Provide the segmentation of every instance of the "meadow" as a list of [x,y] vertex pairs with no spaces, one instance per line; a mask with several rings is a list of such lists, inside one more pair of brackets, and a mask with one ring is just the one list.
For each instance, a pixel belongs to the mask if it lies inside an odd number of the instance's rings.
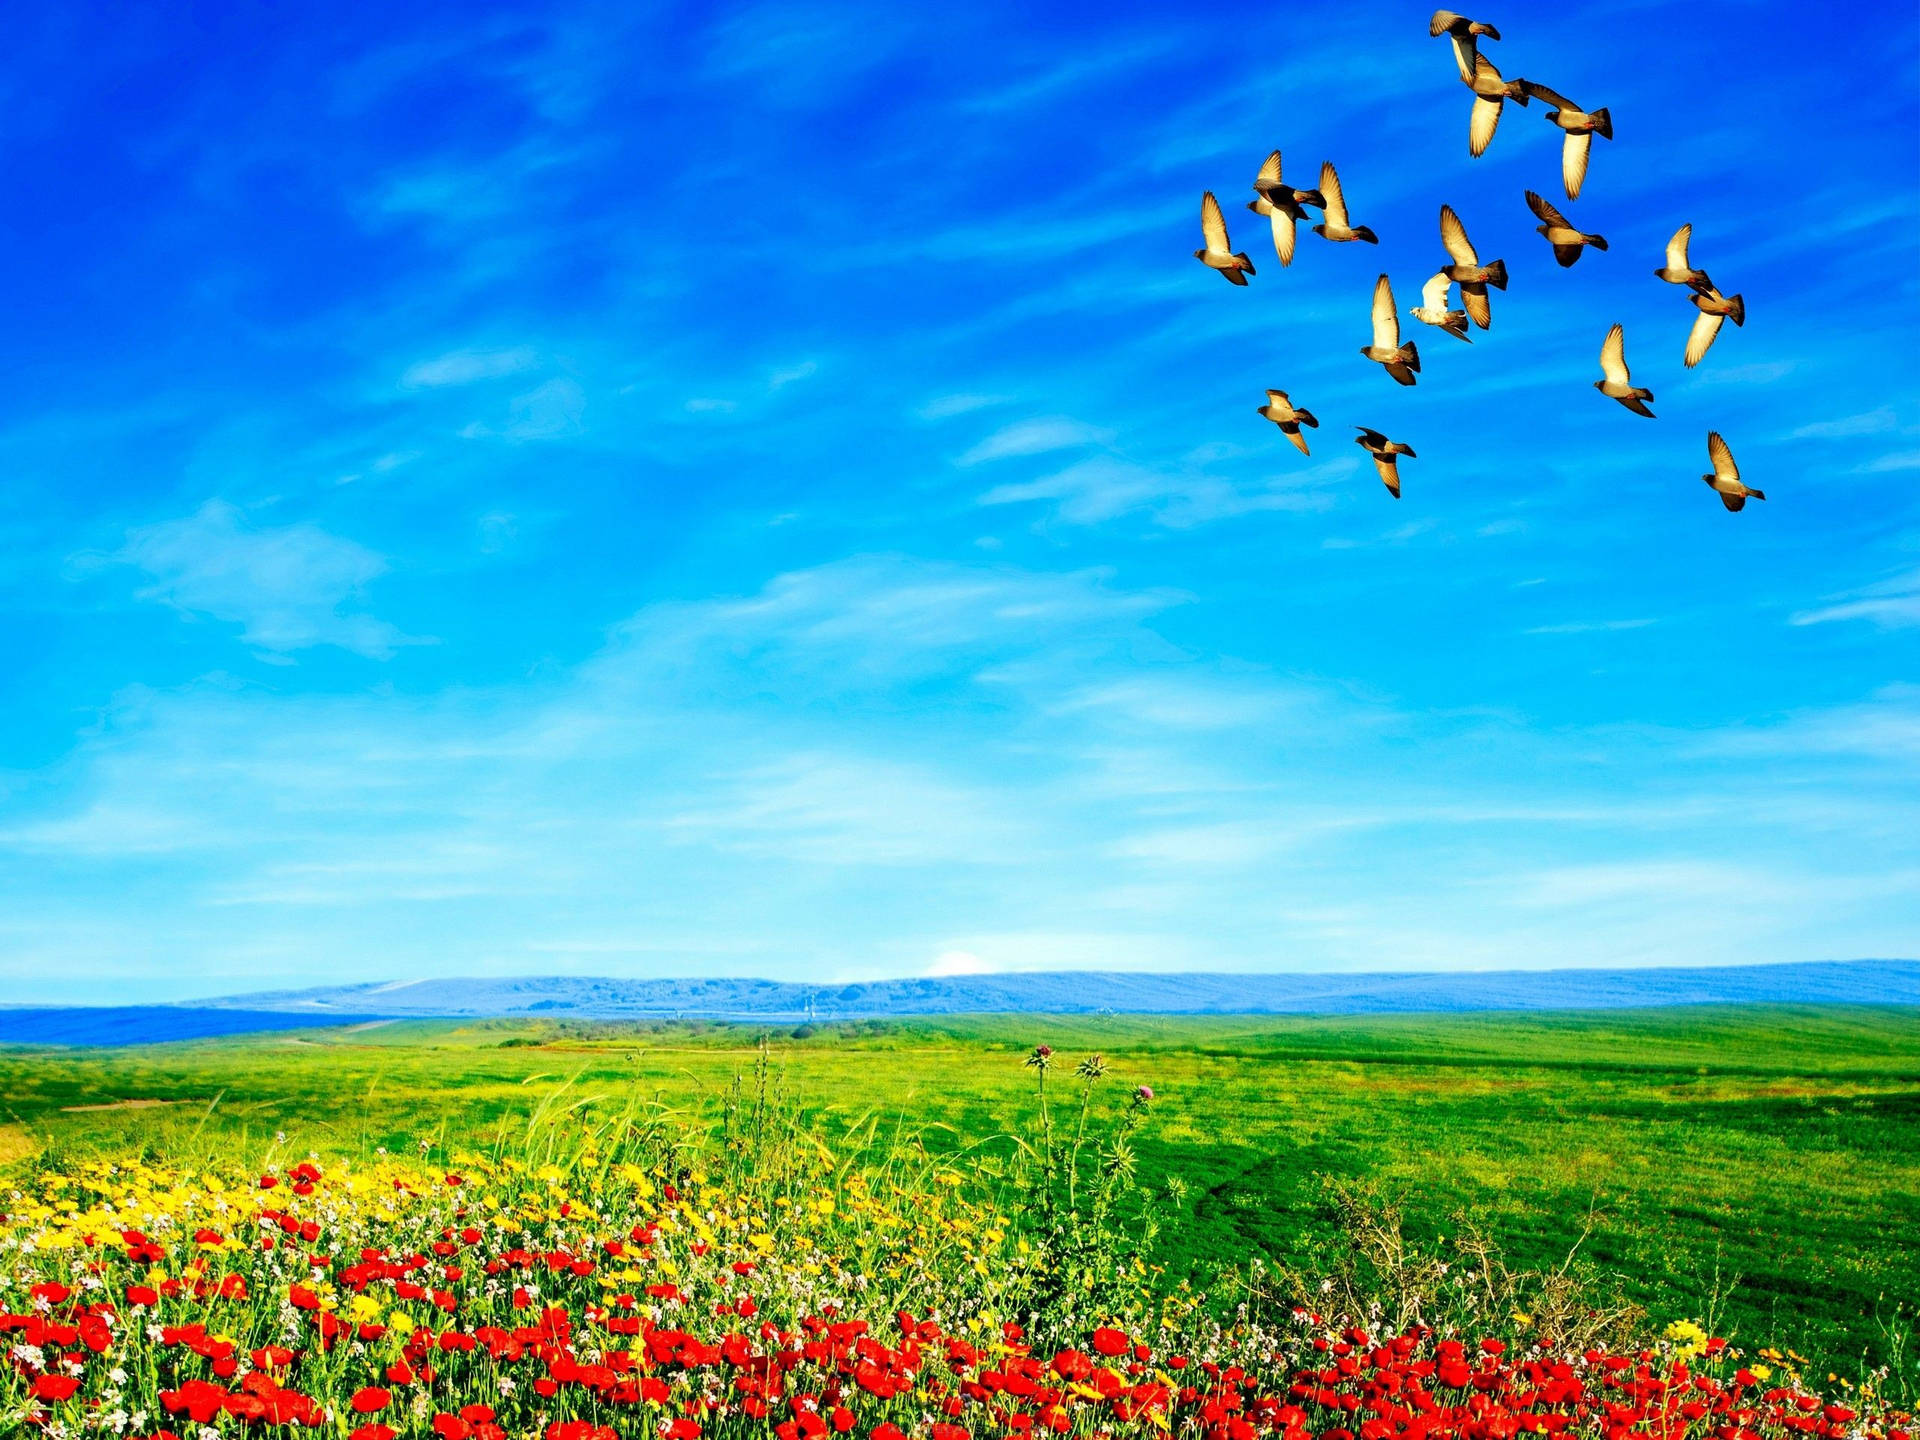
[[1653,1325],[1689,1318],[1733,1339],[1795,1351],[1822,1373],[1851,1374],[1894,1361],[1920,1280],[1920,1020],[1911,1009],[1743,1007],[1545,1014],[1212,1018],[1008,1016],[793,1027],[523,1021],[406,1023],[110,1050],[0,1050],[0,1159],[16,1168],[131,1155],[181,1163],[214,1155],[254,1165],[285,1135],[295,1151],[343,1157],[485,1146],[556,1103],[588,1115],[642,1102],[651,1116],[698,1129],[722,1126],[744,1087],[764,1086],[830,1149],[906,1135],[930,1154],[964,1156],[991,1172],[1034,1133],[1036,1089],[1022,1055],[1045,1042],[1068,1068],[1093,1052],[1105,1057],[1102,1098],[1151,1086],[1151,1110],[1130,1138],[1139,1184],[1156,1197],[1161,1284],[1201,1283],[1254,1257],[1301,1276],[1341,1265],[1355,1199],[1394,1216],[1415,1251],[1483,1235],[1513,1267],[1551,1271],[1573,1260],[1596,1294],[1643,1309]]

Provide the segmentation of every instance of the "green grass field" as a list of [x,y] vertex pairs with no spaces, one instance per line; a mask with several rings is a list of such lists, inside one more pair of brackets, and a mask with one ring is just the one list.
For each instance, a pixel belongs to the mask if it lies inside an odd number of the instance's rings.
[[754,1026],[614,1027],[525,1022],[403,1024],[112,1051],[0,1051],[0,1162],[30,1165],[32,1153],[242,1154],[282,1131],[323,1154],[481,1141],[561,1086],[622,1104],[637,1092],[699,1123],[714,1121],[768,1036],[775,1082],[810,1115],[827,1142],[874,1123],[919,1131],[929,1147],[993,1153],[1033,1127],[1033,1076],[1019,1061],[1035,1042],[1054,1045],[1065,1067],[1093,1050],[1109,1059],[1108,1104],[1143,1083],[1157,1095],[1138,1147],[1144,1179],[1184,1181],[1184,1196],[1156,1256],[1176,1277],[1255,1256],[1311,1267],[1332,1236],[1322,1176],[1367,1181],[1400,1204],[1410,1238],[1432,1242],[1470,1216],[1516,1264],[1550,1268],[1575,1248],[1657,1321],[1709,1316],[1747,1344],[1784,1344],[1835,1368],[1886,1359],[1884,1326],[1920,1289],[1920,1015],[1904,1009],[1747,1008],[1529,1015],[1229,1019],[993,1017],[819,1028],[806,1036]]

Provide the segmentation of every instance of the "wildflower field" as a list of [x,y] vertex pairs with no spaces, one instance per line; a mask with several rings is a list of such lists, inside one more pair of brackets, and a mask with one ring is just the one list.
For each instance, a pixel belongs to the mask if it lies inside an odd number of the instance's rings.
[[1706,1440],[1910,1435],[1917,1376],[1906,1325],[1920,1215],[1920,1037],[1906,1012],[1752,1012],[1330,1021],[978,1020],[866,1027],[410,1025],[117,1051],[0,1054],[0,1341],[0,1435],[469,1437],[982,1440],[1046,1433],[1230,1440],[1502,1439],[1527,1434]]

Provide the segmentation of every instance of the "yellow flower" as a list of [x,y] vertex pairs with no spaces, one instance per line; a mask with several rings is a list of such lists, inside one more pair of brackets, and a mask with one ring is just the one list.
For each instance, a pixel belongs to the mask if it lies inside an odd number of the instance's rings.
[[1686,1358],[1704,1352],[1708,1337],[1704,1329],[1692,1320],[1678,1320],[1668,1325],[1664,1332],[1665,1338],[1674,1343],[1678,1354]]

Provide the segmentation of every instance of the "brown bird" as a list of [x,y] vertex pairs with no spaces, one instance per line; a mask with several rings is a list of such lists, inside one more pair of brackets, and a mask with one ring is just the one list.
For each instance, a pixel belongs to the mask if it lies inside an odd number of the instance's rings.
[[1724,297],[1717,289],[1709,288],[1703,292],[1694,293],[1688,297],[1700,311],[1690,331],[1684,355],[1684,363],[1687,368],[1693,368],[1705,355],[1717,336],[1725,319],[1731,318],[1737,326],[1743,326],[1745,314],[1743,296]]
[[1477,39],[1482,36],[1497,41],[1501,38],[1497,29],[1489,24],[1470,20],[1452,11],[1442,9],[1436,11],[1430,20],[1430,36],[1437,38],[1444,33],[1449,36],[1459,72],[1463,83],[1471,83],[1477,54]]
[[1378,244],[1377,235],[1367,226],[1352,226],[1338,176],[1331,162],[1323,162],[1319,189],[1323,198],[1324,220],[1311,228],[1329,241],[1343,242],[1360,241]]
[[1683,224],[1666,245],[1666,265],[1654,272],[1655,276],[1669,283],[1685,285],[1702,292],[1712,288],[1712,283],[1706,272],[1692,268],[1688,259],[1688,249],[1691,232],[1691,224]]
[[1549,241],[1559,265],[1569,268],[1579,259],[1584,247],[1590,246],[1601,251],[1608,250],[1604,237],[1579,231],[1550,203],[1531,190],[1524,193],[1529,207],[1544,223],[1535,228]]
[[1246,253],[1232,253],[1223,214],[1217,200],[1210,190],[1203,194],[1201,216],[1205,248],[1194,252],[1195,258],[1220,273],[1230,282],[1241,287],[1247,284],[1246,277],[1257,273]]
[[1266,391],[1268,404],[1258,408],[1257,413],[1272,421],[1303,455],[1311,453],[1306,440],[1300,427],[1318,428],[1319,422],[1310,412],[1291,403],[1287,392],[1270,389]]
[[1409,310],[1412,317],[1433,326],[1471,344],[1471,337],[1467,332],[1469,316],[1466,310],[1449,308],[1446,300],[1452,282],[1444,270],[1431,277],[1422,288],[1422,304]]
[[1470,155],[1477,158],[1488,148],[1502,116],[1505,100],[1512,99],[1525,108],[1530,99],[1526,80],[1507,81],[1485,56],[1476,56],[1473,73],[1467,80],[1476,97],[1470,113],[1469,138]]
[[1768,498],[1762,491],[1748,487],[1741,481],[1738,468],[1729,448],[1718,432],[1709,432],[1707,442],[1713,473],[1700,478],[1718,493],[1727,510],[1733,512],[1741,511],[1748,497],[1764,501]]
[[1304,217],[1304,205],[1325,206],[1320,191],[1295,189],[1281,182],[1282,168],[1281,152],[1276,149],[1262,165],[1253,186],[1257,197],[1247,208],[1270,219],[1276,253],[1283,267],[1291,264],[1295,248],[1296,222]]
[[1613,135],[1609,111],[1606,107],[1587,113],[1548,87],[1529,81],[1524,83],[1529,93],[1552,107],[1545,118],[1565,132],[1562,161],[1564,185],[1568,199],[1577,199],[1587,170],[1592,134],[1597,133],[1611,140]]
[[1416,453],[1411,446],[1389,439],[1379,431],[1363,426],[1355,426],[1360,432],[1355,441],[1370,453],[1380,477],[1394,499],[1401,499],[1401,485],[1397,467],[1397,457],[1401,455],[1417,459]]
[[1450,206],[1442,204],[1439,221],[1443,245],[1453,262],[1440,272],[1461,285],[1463,307],[1480,328],[1489,329],[1491,316],[1488,285],[1506,290],[1508,278],[1504,260],[1497,260],[1487,265],[1481,265],[1460,219]]
[[1623,326],[1615,324],[1605,338],[1599,356],[1604,379],[1593,383],[1604,395],[1617,400],[1627,408],[1647,418],[1656,418],[1646,404],[1654,398],[1650,390],[1633,386],[1624,356]]
[[1372,345],[1361,347],[1360,353],[1367,358],[1381,364],[1394,379],[1404,386],[1414,386],[1420,365],[1416,345],[1410,341],[1402,345],[1399,336],[1399,325],[1388,276],[1382,273],[1377,279],[1372,305]]

